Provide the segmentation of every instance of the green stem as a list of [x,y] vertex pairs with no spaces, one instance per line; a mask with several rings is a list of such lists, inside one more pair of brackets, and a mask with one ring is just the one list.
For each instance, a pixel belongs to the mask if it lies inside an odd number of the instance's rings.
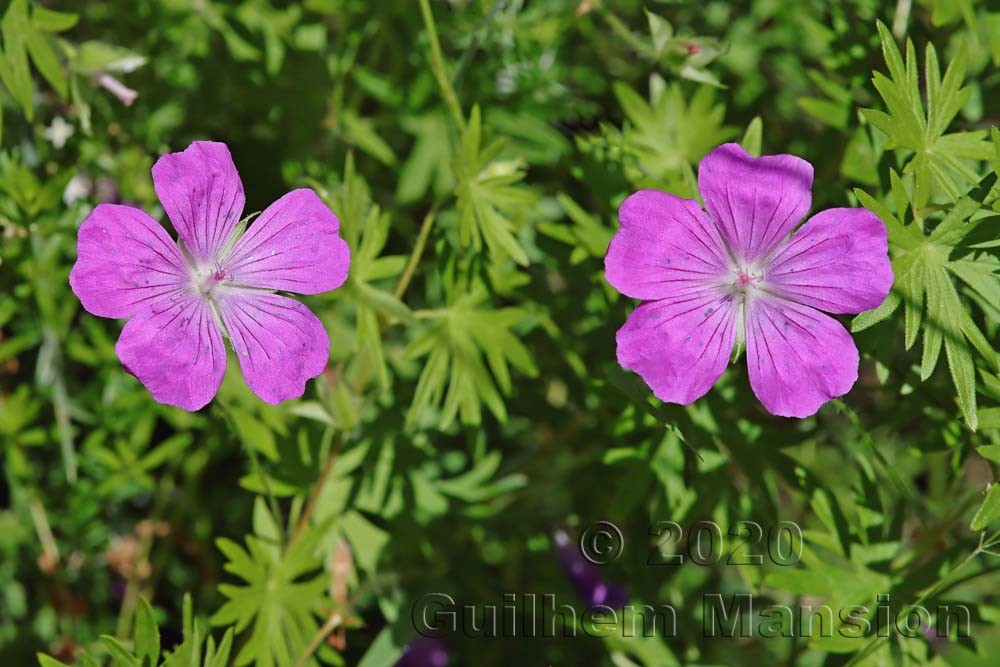
[[430,44],[431,68],[439,87],[444,101],[450,112],[457,127],[464,132],[465,126],[465,119],[457,95],[448,75],[442,54],[435,23],[429,4],[429,0],[419,0],[423,20]]
[[426,215],[423,220],[418,236],[417,240],[403,273],[400,278],[394,291],[394,295],[397,299],[401,299],[408,287],[423,253],[431,230],[436,219],[439,206],[437,202]]
[[335,612],[331,615],[320,629],[315,634],[307,646],[294,663],[295,667],[304,667],[315,652],[323,642],[327,636],[343,623],[344,619],[340,613]]

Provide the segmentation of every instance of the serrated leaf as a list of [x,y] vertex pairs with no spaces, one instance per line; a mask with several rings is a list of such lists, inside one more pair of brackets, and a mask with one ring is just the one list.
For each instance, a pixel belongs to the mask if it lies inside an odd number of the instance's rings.
[[525,176],[518,163],[494,160],[503,148],[502,143],[494,142],[483,147],[481,115],[478,106],[474,106],[463,136],[461,149],[453,164],[456,183],[455,187],[459,217],[459,239],[462,245],[478,250],[485,244],[494,263],[510,258],[522,265],[529,264],[528,257],[514,235],[516,230],[515,215],[533,205],[537,199],[533,194],[518,184]]
[[892,290],[880,306],[874,309],[861,313],[854,318],[851,323],[851,332],[860,332],[885,320],[893,314],[898,308],[902,301],[898,291]]
[[[956,394],[956,400],[968,427],[973,430],[977,429],[976,378],[972,349],[995,370],[1000,368],[1000,360],[990,342],[978,327],[952,278],[953,274],[990,302],[1000,296],[1000,287],[995,272],[1000,263],[995,258],[969,255],[954,260],[950,258],[954,250],[985,218],[978,214],[981,203],[972,197],[985,197],[997,178],[988,174],[973,191],[946,209],[944,217],[925,234],[917,222],[904,225],[900,214],[893,215],[884,204],[858,190],[859,200],[886,222],[892,249],[892,265],[895,277],[893,288],[886,300],[879,308],[855,317],[851,330],[858,331],[885,319],[902,305],[904,309],[904,345],[909,350],[923,331],[923,345],[920,364],[920,379],[925,381],[934,373],[943,347]],[[899,178],[892,172],[892,195],[897,211],[907,211],[910,203]],[[945,84],[934,81],[931,86],[945,88]]]
[[975,431],[978,427],[977,411],[975,389],[975,369],[971,354],[968,347],[964,341],[960,342],[950,339],[945,339],[945,348],[951,374],[957,393],[957,401],[969,430]]
[[437,419],[440,428],[447,428],[458,417],[464,424],[475,425],[481,422],[481,406],[485,405],[502,422],[507,416],[501,392],[508,393],[512,388],[509,364],[528,376],[536,376],[537,370],[528,350],[511,329],[525,319],[525,312],[515,308],[496,310],[481,307],[488,295],[481,283],[465,288],[457,284],[448,284],[450,304],[427,329],[415,338],[407,348],[405,356],[411,359],[428,357],[420,376],[407,419],[411,424],[428,417],[440,404],[441,412]]
[[[218,589],[227,600],[211,619],[212,624],[232,626],[234,633],[243,635],[244,643],[234,662],[239,666],[251,664],[270,666],[285,664],[286,656],[298,655],[318,629],[319,604],[326,589],[327,577],[320,571],[322,564],[316,553],[317,544],[329,528],[329,521],[310,526],[297,540],[281,549],[270,540],[254,535],[245,537],[245,547],[224,539],[217,540],[217,546],[227,557],[226,570],[245,580],[243,585],[221,584]],[[277,528],[271,526],[265,532],[273,533]],[[314,667],[317,661],[313,659],[306,663]]]
[[900,152],[908,160],[903,171],[915,175],[915,203],[918,208],[925,207],[932,197],[932,182],[955,202],[979,179],[973,163],[990,158],[992,151],[984,130],[945,134],[952,121],[968,100],[970,89],[963,87],[967,61],[965,49],[960,47],[942,78],[936,51],[930,44],[925,51],[926,114],[919,83],[916,52],[912,42],[907,42],[905,63],[890,31],[882,22],[877,23],[889,76],[874,72],[873,82],[886,106],[888,113],[870,109],[862,110],[867,120],[888,136],[886,147]]
[[628,121],[622,132],[627,153],[626,174],[632,183],[641,187],[662,187],[665,179],[669,182],[682,181],[685,170],[695,164],[712,149],[737,135],[733,128],[724,125],[725,106],[716,103],[716,93],[712,87],[701,87],[689,98],[678,83],[666,84],[658,75],[652,75],[650,86],[650,98],[648,102],[633,89],[621,82],[614,83],[613,90]]

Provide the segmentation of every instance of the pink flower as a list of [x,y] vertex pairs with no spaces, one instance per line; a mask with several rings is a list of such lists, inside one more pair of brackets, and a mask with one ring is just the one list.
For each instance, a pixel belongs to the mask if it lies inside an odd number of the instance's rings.
[[819,311],[842,314],[857,313],[880,306],[893,282],[884,223],[863,208],[836,208],[817,213],[788,238],[811,205],[812,165],[796,156],[781,155],[753,158],[735,143],[715,148],[699,165],[698,184],[708,213],[695,202],[653,190],[638,191],[623,202],[619,212],[621,227],[611,242],[605,260],[607,281],[624,295],[643,300],[616,335],[618,364],[639,374],[660,400],[688,405],[708,392],[724,371],[732,354],[746,347],[751,388],[769,412],[780,416],[807,417],[830,399],[847,393],[857,381],[859,354],[850,335],[840,323]]
[[274,293],[279,290],[313,295],[338,288],[347,278],[350,251],[339,233],[339,221],[311,189],[293,190],[269,206],[241,237],[237,231],[245,201],[243,187],[226,144],[196,141],[184,151],[162,156],[152,168],[154,188],[180,238],[175,243],[160,224],[141,210],[122,205],[100,204],[81,225],[78,237],[78,258],[70,275],[70,285],[88,312],[101,317],[129,318],[115,347],[126,370],[138,378],[159,402],[197,411],[216,395],[227,365],[223,334],[230,338],[249,386],[262,400],[273,404],[303,395],[306,381],[322,373],[329,358],[329,338],[320,320],[300,302]]

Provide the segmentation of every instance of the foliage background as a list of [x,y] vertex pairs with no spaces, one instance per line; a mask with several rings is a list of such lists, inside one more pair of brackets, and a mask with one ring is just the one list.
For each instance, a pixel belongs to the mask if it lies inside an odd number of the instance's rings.
[[[997,569],[988,528],[1000,512],[995,480],[1000,426],[998,228],[995,168],[999,168],[1000,10],[983,0],[619,0],[392,0],[92,0],[73,2],[13,0],[2,5],[0,212],[0,664],[30,665],[40,650],[67,664],[155,664],[187,636],[169,664],[208,665],[237,664],[392,665],[413,636],[408,610],[422,591],[448,591],[465,604],[494,604],[507,591],[574,595],[553,551],[553,531],[608,518],[622,527],[627,549],[602,575],[626,586],[634,602],[671,603],[680,613],[678,637],[526,640],[447,638],[452,664],[991,665],[1000,646]],[[889,226],[897,284],[886,305],[851,322],[862,357],[861,379],[850,394],[803,421],[772,418],[753,398],[741,363],[705,398],[689,408],[661,404],[615,363],[614,333],[634,305],[603,282],[602,260],[623,196],[645,186],[693,197],[696,162],[719,142],[741,139],[751,150],[802,155],[817,167],[813,209],[864,204]],[[79,223],[100,201],[131,202],[162,217],[148,171],[158,155],[204,138],[228,142],[246,187],[249,213],[302,184],[316,189],[339,215],[354,258],[346,287],[308,300],[333,339],[330,366],[300,400],[271,408],[250,395],[233,363],[217,400],[197,415],[158,405],[114,357],[119,324],[84,313],[67,285]],[[762,603],[872,605],[877,594],[890,594],[896,610],[958,601],[974,611],[973,638],[705,638],[700,630],[704,594],[752,592]],[[686,526],[710,518],[727,530],[741,520],[798,522],[805,530],[803,557],[796,566],[648,566],[654,522],[672,520]],[[110,75],[139,94],[129,107],[99,82]],[[199,648],[208,632],[226,651]],[[346,628],[326,624],[334,614],[347,615]]]

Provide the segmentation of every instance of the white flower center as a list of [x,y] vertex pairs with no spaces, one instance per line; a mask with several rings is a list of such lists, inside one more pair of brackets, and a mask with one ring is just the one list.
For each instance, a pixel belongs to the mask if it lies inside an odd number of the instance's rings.
[[753,263],[740,262],[739,264],[732,267],[729,280],[729,287],[734,295],[744,297],[752,295],[763,288],[763,269],[760,265]]
[[218,286],[227,282],[228,277],[224,270],[217,264],[211,265],[196,266],[192,266],[191,271],[192,283],[199,293],[208,299],[212,299]]
[[730,271],[725,278],[723,289],[731,294],[734,299],[736,321],[735,326],[736,337],[732,360],[734,361],[742,354],[746,344],[746,334],[747,310],[756,295],[766,289],[764,277],[764,264],[760,262],[748,262],[744,260],[736,260],[730,267]]

